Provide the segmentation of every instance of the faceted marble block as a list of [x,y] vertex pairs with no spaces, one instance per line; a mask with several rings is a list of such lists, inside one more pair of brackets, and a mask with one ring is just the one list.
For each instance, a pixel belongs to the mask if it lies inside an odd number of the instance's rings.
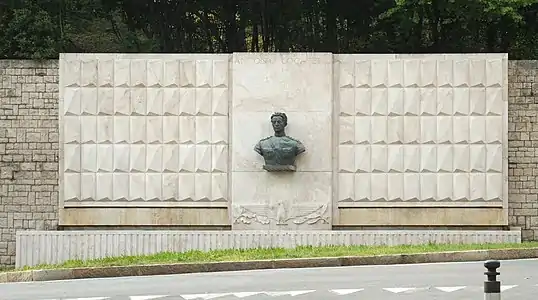
[[338,202],[353,202],[359,206],[363,203],[398,201],[445,202],[459,203],[464,206],[470,202],[483,201],[503,203],[506,199],[507,187],[506,174],[506,157],[507,129],[505,125],[507,116],[507,57],[503,54],[471,55],[335,55],[335,73],[337,85],[337,110]]
[[61,156],[62,174],[62,199],[65,204],[76,205],[83,202],[102,201],[159,202],[228,201],[228,145],[229,55],[145,55],[62,54],[60,61],[60,78],[61,84],[60,111],[62,146]]

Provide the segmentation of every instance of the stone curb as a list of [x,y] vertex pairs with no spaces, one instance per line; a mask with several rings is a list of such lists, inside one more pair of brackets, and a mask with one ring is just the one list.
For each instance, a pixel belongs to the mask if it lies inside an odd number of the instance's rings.
[[423,263],[456,262],[479,261],[491,259],[501,260],[538,258],[538,248],[525,248],[523,249],[505,249],[464,251],[389,255],[333,257],[289,259],[263,260],[235,262],[187,263],[103,267],[61,269],[49,269],[8,272],[0,273],[0,283],[42,281],[95,278],[160,275],[213,272],[293,268],[336,267],[349,266],[372,265],[410,264]]

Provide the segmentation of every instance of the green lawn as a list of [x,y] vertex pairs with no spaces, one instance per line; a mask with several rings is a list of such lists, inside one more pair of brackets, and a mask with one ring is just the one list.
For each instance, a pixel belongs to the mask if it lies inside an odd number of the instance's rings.
[[48,269],[86,267],[119,266],[150,264],[189,263],[207,262],[230,261],[242,261],[272,259],[299,258],[324,257],[357,256],[384,255],[385,254],[406,254],[436,252],[493,249],[524,248],[531,248],[538,247],[538,242],[527,242],[518,244],[435,244],[392,246],[339,246],[317,247],[305,246],[292,249],[275,248],[269,249],[231,250],[218,250],[206,252],[198,251],[192,251],[181,253],[171,253],[167,252],[152,255],[140,256],[125,256],[83,261],[81,260],[73,260],[57,265],[42,265],[31,268],[23,268],[26,269]]

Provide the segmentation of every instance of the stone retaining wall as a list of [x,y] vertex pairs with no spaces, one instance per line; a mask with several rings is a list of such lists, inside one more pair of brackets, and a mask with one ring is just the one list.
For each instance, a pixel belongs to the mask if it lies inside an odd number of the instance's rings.
[[58,222],[58,81],[58,61],[37,62],[29,61],[0,61],[0,265],[15,265],[15,238],[17,230],[56,230]]
[[538,182],[536,176],[538,172],[538,61],[509,61],[509,68],[509,154],[509,216],[511,225],[521,227],[523,240],[538,240]]

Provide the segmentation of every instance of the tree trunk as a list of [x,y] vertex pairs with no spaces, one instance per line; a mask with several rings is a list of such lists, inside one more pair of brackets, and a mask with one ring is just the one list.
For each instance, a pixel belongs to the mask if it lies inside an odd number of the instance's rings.
[[335,10],[337,5],[336,1],[326,0],[325,6],[326,14],[326,23],[325,42],[325,46],[324,44],[325,51],[336,53],[338,52],[338,48],[337,25],[337,19]]
[[251,50],[251,52],[259,52],[259,34],[258,25],[255,21],[255,23],[253,23],[253,28]]
[[225,31],[226,43],[226,51],[230,53],[236,51],[238,46],[237,39],[237,22],[236,18],[237,10],[237,0],[224,0],[224,16],[226,27]]

